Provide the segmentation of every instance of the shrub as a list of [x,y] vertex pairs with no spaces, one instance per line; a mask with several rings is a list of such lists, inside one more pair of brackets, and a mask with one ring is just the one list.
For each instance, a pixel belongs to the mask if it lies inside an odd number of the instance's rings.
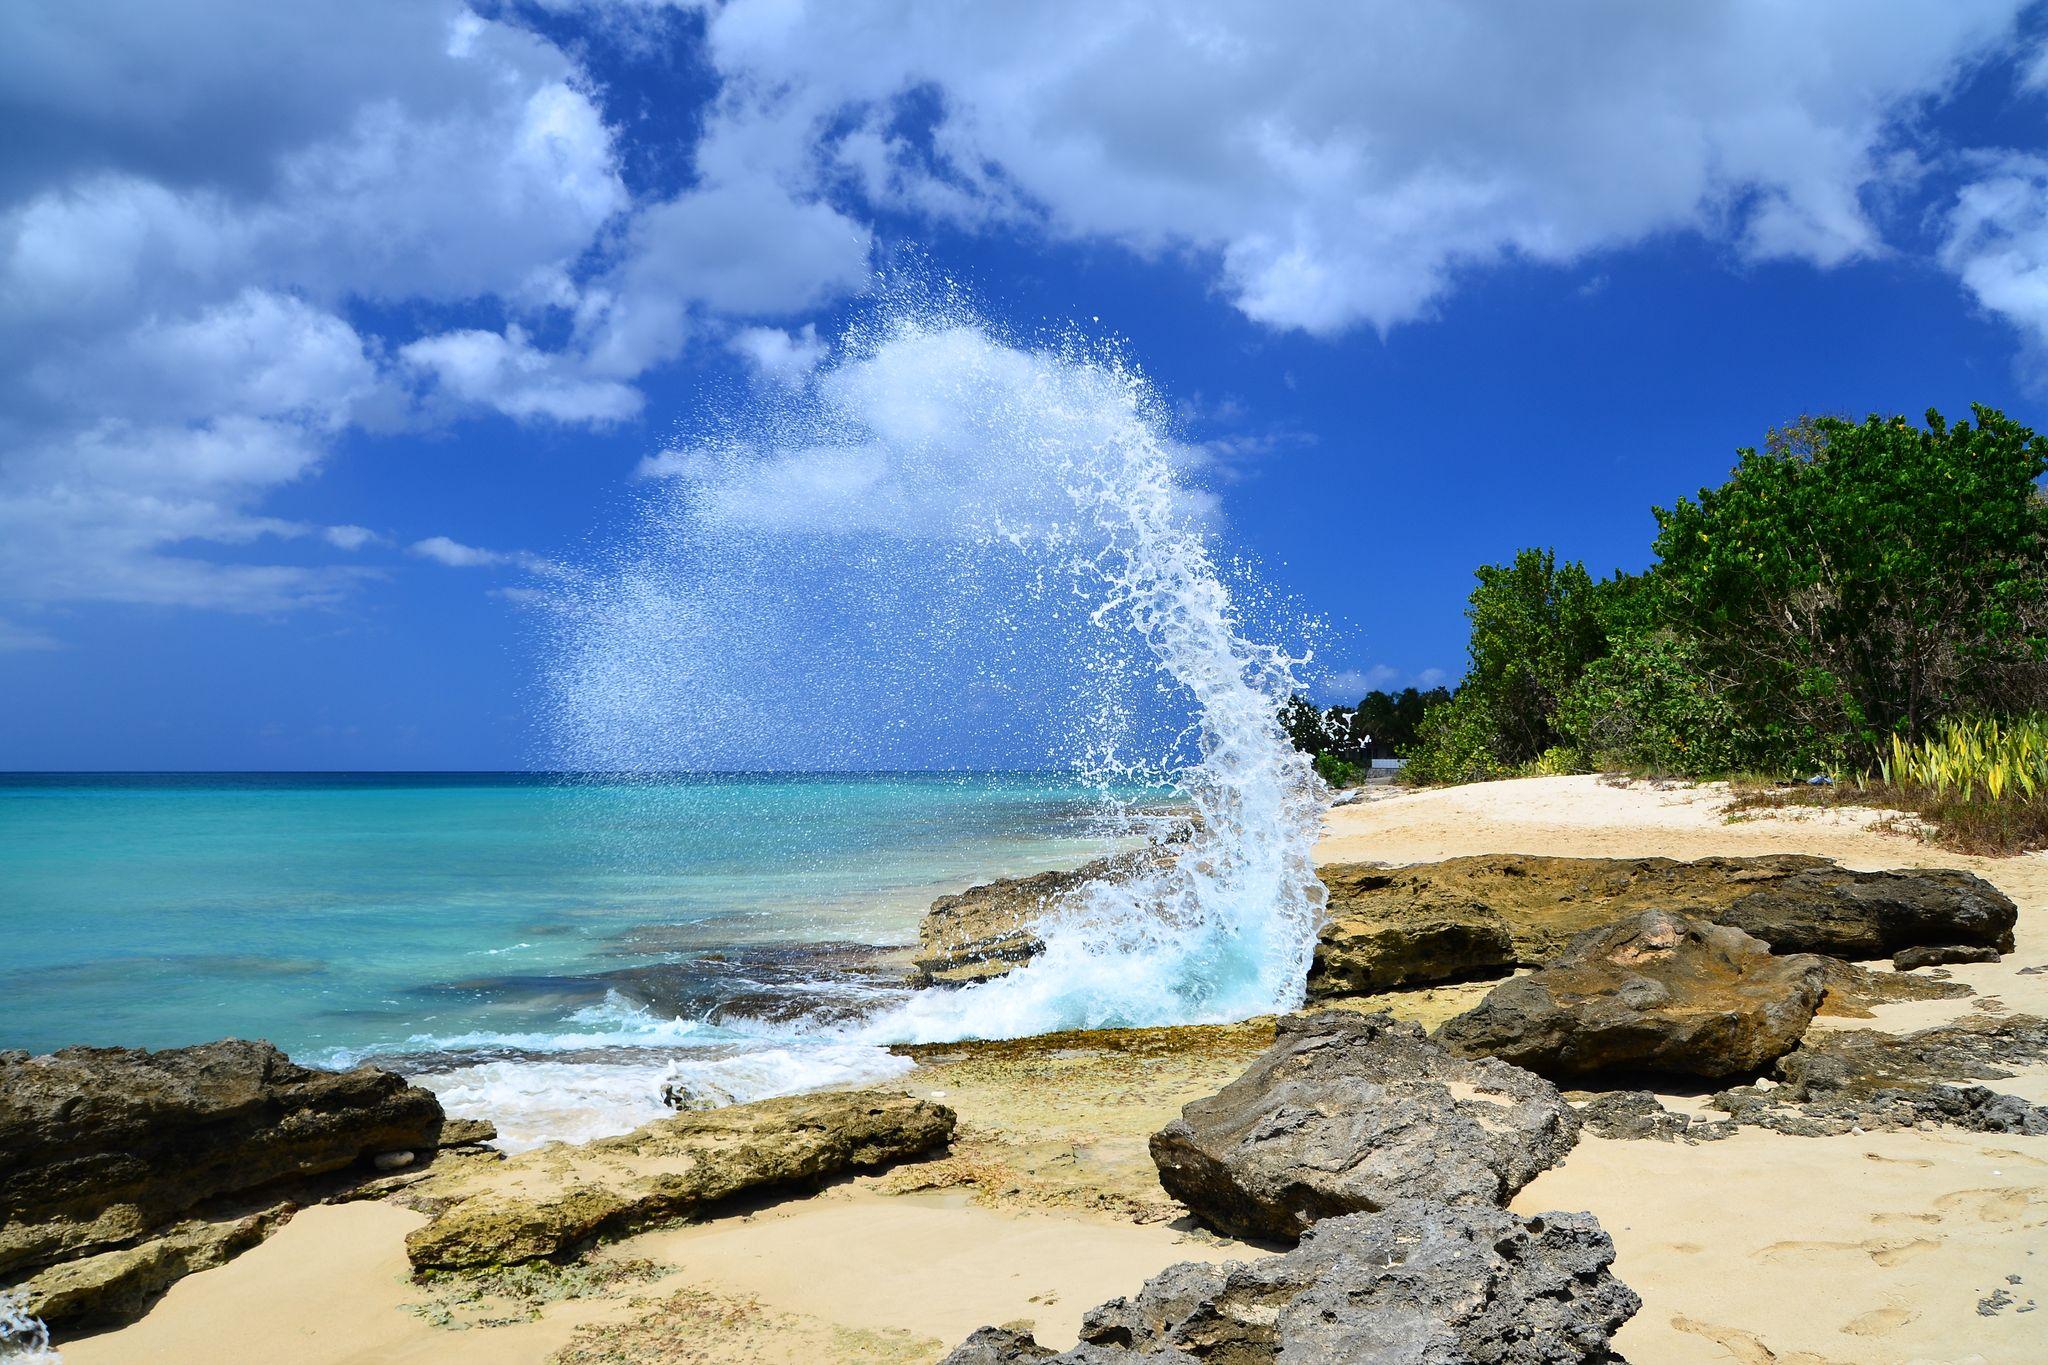
[[1340,788],[1358,785],[1365,781],[1368,771],[1365,767],[1349,762],[1333,753],[1325,752],[1315,756],[1314,767],[1319,776],[1332,787]]
[[1733,708],[1725,691],[1707,675],[1697,646],[1666,631],[1620,639],[1608,656],[1591,664],[1560,705],[1557,725],[1594,767],[1652,775],[1707,776],[1736,770],[1755,760],[1764,744]]
[[1420,727],[1416,747],[1401,769],[1404,780],[1425,785],[1477,781],[1506,775],[1513,767],[1499,752],[1500,736],[1491,709],[1477,693],[1463,690],[1428,710]]

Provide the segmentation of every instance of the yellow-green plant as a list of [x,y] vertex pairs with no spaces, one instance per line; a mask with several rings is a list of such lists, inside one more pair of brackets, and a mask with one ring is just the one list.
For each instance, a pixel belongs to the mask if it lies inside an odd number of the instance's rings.
[[2048,791],[2048,716],[2035,716],[2003,721],[1996,718],[1944,721],[1934,734],[1915,744],[1893,736],[1888,754],[1879,755],[1879,776],[1888,784],[1924,788],[1940,796],[1955,796],[1967,802],[1975,800],[1980,792],[1994,804],[2012,797],[2030,802]]

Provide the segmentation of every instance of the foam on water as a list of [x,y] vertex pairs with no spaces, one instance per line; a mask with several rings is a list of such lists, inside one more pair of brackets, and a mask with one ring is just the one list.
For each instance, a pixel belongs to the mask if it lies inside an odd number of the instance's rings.
[[[1295,657],[1249,638],[1208,544],[1215,508],[1185,477],[1196,456],[1171,438],[1158,395],[1115,351],[1069,337],[1036,349],[1007,343],[952,299],[897,298],[840,341],[837,359],[798,389],[768,393],[648,465],[665,483],[615,565],[565,591],[552,685],[554,734],[569,765],[609,770],[797,765],[910,766],[934,732],[973,753],[980,742],[1027,749],[1110,782],[1166,778],[1193,810],[1197,829],[1180,859],[1124,884],[1088,887],[1048,925],[1042,957],[994,983],[922,994],[839,1037],[868,1044],[1016,1036],[1063,1028],[1224,1020],[1297,1005],[1322,907],[1311,858],[1324,790],[1278,724],[1278,707],[1295,688]],[[1127,832],[1129,813],[1105,799],[1104,829]]]
[[0,1365],[61,1365],[61,1356],[51,1348],[48,1329],[40,1320],[27,1313],[17,1295],[10,1291],[0,1291]]

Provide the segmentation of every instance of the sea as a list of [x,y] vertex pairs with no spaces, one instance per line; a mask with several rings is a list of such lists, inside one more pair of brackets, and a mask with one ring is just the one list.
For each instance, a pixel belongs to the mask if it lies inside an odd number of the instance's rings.
[[493,1120],[510,1149],[622,1131],[662,1114],[665,1081],[740,1100],[896,1075],[910,1064],[849,1027],[904,997],[904,951],[933,898],[991,878],[1076,865],[1137,837],[1113,815],[1147,794],[1041,774],[708,775],[651,778],[529,773],[0,774],[0,1048],[43,1052],[70,1045],[178,1046],[230,1036],[267,1039],[306,1065],[380,1064],[437,1089],[450,1113]]

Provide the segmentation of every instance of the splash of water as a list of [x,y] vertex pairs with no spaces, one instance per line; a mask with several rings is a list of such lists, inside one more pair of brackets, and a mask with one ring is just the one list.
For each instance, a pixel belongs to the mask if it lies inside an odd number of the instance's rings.
[[[570,590],[552,681],[554,731],[566,766],[608,770],[918,766],[939,757],[1076,767],[1110,791],[1123,781],[1168,779],[1195,816],[1195,833],[1176,862],[1074,895],[1046,928],[1041,958],[997,981],[954,992],[928,992],[864,1026],[871,1042],[1014,1036],[1062,1028],[1229,1019],[1298,1004],[1321,904],[1310,851],[1321,821],[1323,789],[1276,720],[1300,661],[1248,636],[1209,546],[1214,507],[1186,478],[1195,453],[1172,440],[1158,395],[1115,351],[1071,338],[1037,349],[1008,344],[956,302],[894,301],[840,342],[837,362],[649,463],[663,485],[617,566]],[[1110,828],[1130,812],[1106,799]]]
[[0,1363],[7,1365],[61,1365],[61,1356],[51,1348],[49,1331],[41,1321],[28,1313],[17,1295],[10,1291],[0,1291]]

